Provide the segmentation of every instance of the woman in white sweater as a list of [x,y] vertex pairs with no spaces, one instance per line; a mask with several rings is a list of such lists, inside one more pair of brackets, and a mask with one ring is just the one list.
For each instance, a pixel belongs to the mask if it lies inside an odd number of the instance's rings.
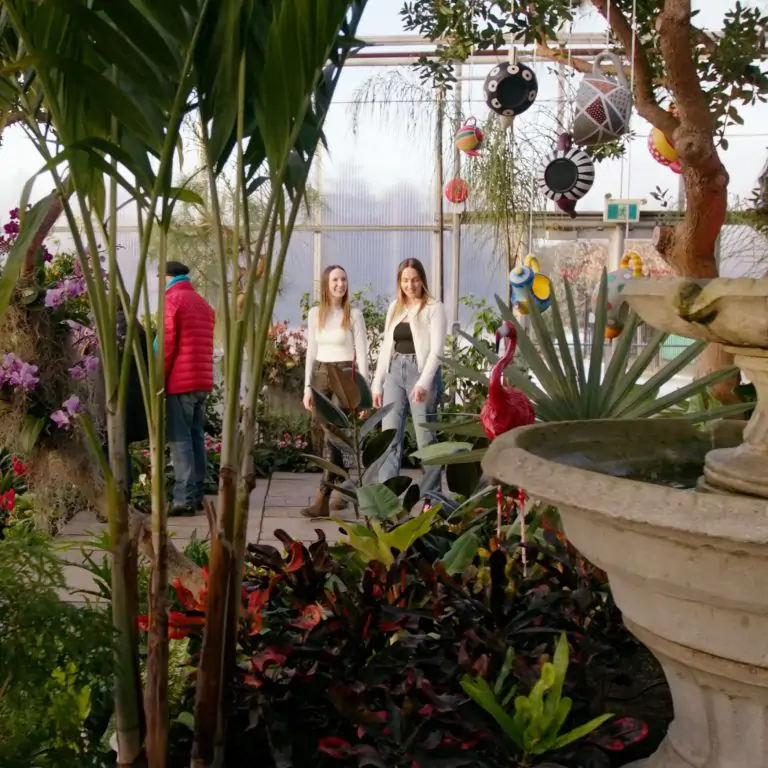
[[[323,271],[320,304],[310,309],[308,317],[308,331],[303,404],[308,411],[313,411],[313,388],[331,399],[334,394],[330,384],[327,368],[328,364],[335,364],[347,372],[361,376],[368,380],[367,334],[362,311],[350,306],[347,274],[343,268],[333,264]],[[335,493],[331,500],[331,484],[336,477],[325,471],[315,501],[301,513],[309,518],[328,517],[331,509],[343,509],[347,504],[340,495]],[[343,466],[343,458],[338,448],[326,438],[323,456],[337,466]]]
[[[382,422],[383,429],[397,429],[392,448],[385,457],[380,470],[379,481],[383,482],[400,474],[406,422],[409,410],[413,417],[417,444],[420,450],[435,441],[435,434],[422,425],[435,419],[438,396],[438,373],[446,337],[446,319],[443,304],[430,296],[424,267],[418,259],[406,259],[398,266],[397,281],[398,298],[390,305],[387,313],[383,338],[372,389],[375,407],[393,406]],[[420,489],[423,494],[440,491],[442,470],[440,466],[426,466]]]

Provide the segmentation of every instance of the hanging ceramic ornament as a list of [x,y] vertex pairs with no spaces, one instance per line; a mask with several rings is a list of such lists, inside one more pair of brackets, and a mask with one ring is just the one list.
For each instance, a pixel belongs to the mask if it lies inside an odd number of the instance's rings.
[[662,131],[654,127],[649,134],[647,144],[649,152],[655,161],[664,166],[668,167],[676,173],[682,173],[682,168],[679,162],[679,155],[670,140],[666,137]]
[[483,131],[477,126],[477,122],[474,117],[470,117],[455,134],[455,146],[461,151],[471,156],[479,156],[484,138]]
[[540,190],[571,218],[575,218],[575,203],[590,191],[594,181],[595,171],[593,162],[585,152],[572,146],[572,137],[566,133],[559,135],[557,148],[546,160],[538,175],[538,183]]
[[[584,75],[575,96],[575,112],[570,132],[575,144],[582,146],[593,146],[607,143],[617,139],[627,132],[632,113],[633,101],[631,91],[624,72],[620,58],[614,54],[606,51],[596,57],[594,61],[592,74]],[[616,72],[616,80],[602,72],[601,66],[605,62],[612,63]]]
[[509,279],[513,296],[513,308],[522,315],[526,315],[530,313],[529,298],[533,301],[540,312],[545,312],[551,305],[552,288],[550,279],[545,275],[541,274],[538,259],[530,253],[524,260],[523,265],[519,265],[510,272]]
[[487,76],[483,88],[484,96],[486,103],[491,110],[502,117],[514,117],[523,113],[532,105],[536,98],[538,89],[537,79],[533,69],[522,63],[502,63],[494,67]]
[[[634,252],[629,252],[622,258],[619,269],[607,275],[606,312],[606,321],[605,338],[610,340],[619,336],[625,325],[629,310],[629,306],[623,295],[627,283],[633,280],[644,279],[643,269],[644,269],[643,261],[640,255]],[[596,311],[599,294],[600,283],[595,286],[591,299],[593,311]]]
[[467,201],[470,192],[468,183],[464,180],[459,178],[455,178],[448,181],[445,186],[444,191],[445,196],[448,201],[454,204],[461,204]]

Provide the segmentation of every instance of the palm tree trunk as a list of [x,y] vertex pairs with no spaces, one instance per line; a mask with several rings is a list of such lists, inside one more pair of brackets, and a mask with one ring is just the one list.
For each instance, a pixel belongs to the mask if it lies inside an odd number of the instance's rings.
[[109,531],[112,554],[112,616],[117,635],[115,655],[115,711],[118,748],[117,768],[135,768],[142,758],[143,740],[140,702],[141,690],[137,683],[139,672],[137,633],[137,602],[136,563],[131,539],[127,497],[124,486],[125,469],[127,460],[125,437],[125,418],[108,407],[107,420],[111,471],[114,479],[107,487]]

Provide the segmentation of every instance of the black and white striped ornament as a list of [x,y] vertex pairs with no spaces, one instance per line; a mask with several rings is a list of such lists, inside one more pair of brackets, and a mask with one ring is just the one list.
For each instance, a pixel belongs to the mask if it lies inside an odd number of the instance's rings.
[[570,134],[563,134],[559,137],[557,149],[549,155],[539,172],[537,180],[540,191],[548,198],[554,201],[565,211],[571,213],[575,203],[589,192],[594,182],[595,170],[592,159],[583,151],[573,146]]

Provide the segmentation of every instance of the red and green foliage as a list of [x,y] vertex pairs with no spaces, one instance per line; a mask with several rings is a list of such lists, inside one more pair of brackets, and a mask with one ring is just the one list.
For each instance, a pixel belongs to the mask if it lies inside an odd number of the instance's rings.
[[[450,576],[444,560],[458,532],[440,522],[405,551],[397,552],[391,567],[362,556],[352,542],[331,547],[320,530],[316,541],[308,546],[277,530],[286,554],[266,545],[249,546],[239,637],[237,674],[230,680],[230,722],[227,765],[246,765],[245,755],[260,755],[264,766],[384,766],[392,768],[524,765],[519,749],[505,737],[491,715],[471,700],[460,685],[463,675],[482,676],[506,705],[533,689],[563,632],[571,649],[564,691],[574,702],[563,732],[611,709],[624,660],[638,653],[639,646],[626,631],[608,591],[604,575],[580,558],[554,526],[534,527],[528,547],[528,573],[523,575],[519,545],[492,543],[467,559],[462,572]],[[612,720],[584,740],[538,758],[552,766],[609,768],[648,732],[643,724],[625,717]],[[178,584],[170,622],[172,636],[190,638],[191,665],[195,666],[206,609],[206,593],[196,598]],[[486,541],[484,512],[472,518],[475,534]]]

